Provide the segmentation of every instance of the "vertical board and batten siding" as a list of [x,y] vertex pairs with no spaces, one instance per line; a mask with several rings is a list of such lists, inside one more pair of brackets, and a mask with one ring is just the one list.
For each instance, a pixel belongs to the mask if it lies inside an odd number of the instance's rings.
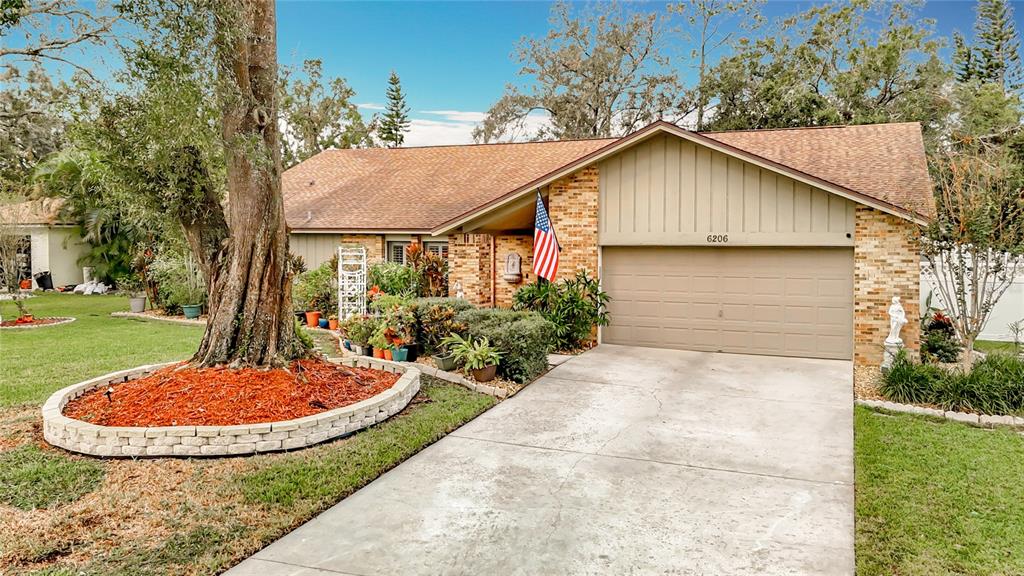
[[671,135],[658,135],[600,162],[599,243],[603,245],[702,245],[853,246],[855,203],[849,200],[725,154]]
[[307,269],[312,270],[329,261],[337,251],[340,244],[340,236],[336,234],[303,234],[290,234],[289,245],[290,252],[303,258]]

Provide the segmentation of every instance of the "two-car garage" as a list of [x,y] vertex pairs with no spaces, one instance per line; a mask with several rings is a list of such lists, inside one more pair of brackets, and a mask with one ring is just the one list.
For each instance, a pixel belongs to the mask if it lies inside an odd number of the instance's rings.
[[601,284],[610,297],[610,325],[602,328],[601,341],[607,343],[708,351],[844,359],[853,357],[855,203],[816,186],[700,144],[664,134],[649,139],[603,160],[600,166],[599,241]]
[[846,359],[852,358],[853,308],[853,250],[848,248],[780,247],[628,247],[604,247],[602,258],[602,285],[611,298],[609,306],[611,324],[603,329],[602,340],[607,343],[707,351]]

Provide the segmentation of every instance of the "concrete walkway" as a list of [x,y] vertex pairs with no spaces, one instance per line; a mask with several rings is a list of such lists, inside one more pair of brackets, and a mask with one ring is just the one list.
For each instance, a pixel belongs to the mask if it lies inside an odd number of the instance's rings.
[[521,392],[412,458],[347,499],[234,568],[227,574],[275,576],[430,574],[641,574],[760,575],[783,574],[850,575],[854,573],[852,370],[850,362],[656,350],[605,345],[565,363]]

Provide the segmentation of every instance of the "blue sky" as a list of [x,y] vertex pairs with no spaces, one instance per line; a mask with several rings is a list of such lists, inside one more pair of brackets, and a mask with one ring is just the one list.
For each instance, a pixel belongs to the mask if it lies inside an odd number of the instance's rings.
[[[523,36],[539,37],[547,33],[550,2],[533,1],[372,2],[283,0],[278,2],[278,40],[281,65],[300,65],[305,58],[321,58],[326,77],[344,76],[357,93],[356,100],[368,116],[383,102],[388,75],[393,68],[401,76],[414,123],[406,145],[457,143],[469,141],[472,126],[501,94],[507,82],[516,82],[519,66],[511,56],[517,42]],[[974,20],[974,2],[935,0],[926,3],[920,15],[937,20],[936,33],[949,38],[954,30],[969,32]],[[811,6],[811,2],[770,0],[764,8],[765,15],[772,19],[800,12]],[[664,12],[665,2],[633,2],[630,9]],[[1015,6],[1018,29],[1024,30],[1024,2]],[[678,38],[672,48],[684,54],[688,46]],[[97,54],[82,54],[74,59],[95,61]],[[690,74],[690,69],[682,66],[681,73]]]

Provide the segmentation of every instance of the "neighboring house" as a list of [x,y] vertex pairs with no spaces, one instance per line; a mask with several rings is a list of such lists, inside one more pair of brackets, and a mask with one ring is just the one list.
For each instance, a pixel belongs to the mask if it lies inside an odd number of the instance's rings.
[[[88,247],[82,240],[77,228],[74,224],[61,221],[59,214],[62,203],[60,199],[40,199],[10,205],[0,206],[0,221],[13,224],[15,233],[23,237],[25,274],[34,278],[35,274],[46,271],[50,272],[54,287],[81,283],[83,279],[82,267],[78,265],[78,260],[88,252]],[[33,278],[33,288],[37,287]]]
[[[329,259],[340,243],[364,245],[372,259],[400,260],[405,243],[416,240],[449,257],[450,289],[481,305],[509,306],[516,289],[535,278],[530,269],[535,195],[542,194],[562,248],[559,279],[585,268],[598,277],[609,294],[611,323],[598,336],[605,343],[744,353],[850,359],[859,364],[878,364],[889,325],[887,310],[892,296],[901,295],[909,319],[919,315],[920,256],[914,238],[916,227],[935,212],[919,124],[913,123],[711,133],[694,133],[660,121],[623,138],[533,143],[326,151],[285,172],[283,188],[292,249],[312,266]],[[507,256],[514,251],[522,258],[522,280],[509,282],[503,274]],[[918,323],[910,322],[902,334],[910,348],[918,347]]]

